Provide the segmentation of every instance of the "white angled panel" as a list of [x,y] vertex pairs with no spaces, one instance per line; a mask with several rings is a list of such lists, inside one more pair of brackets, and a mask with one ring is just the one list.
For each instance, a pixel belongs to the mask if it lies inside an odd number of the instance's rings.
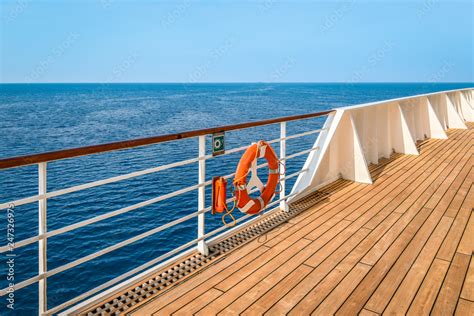
[[416,106],[415,107],[414,111],[415,115],[414,119],[415,121],[415,130],[416,140],[423,140],[425,137],[426,132],[425,134],[423,119],[423,110],[421,104],[423,101],[419,99]]
[[353,161],[353,169],[352,171],[353,175],[353,179],[349,179],[358,182],[372,184],[372,180],[370,174],[361,144],[360,139],[358,135],[357,129],[352,116],[350,116],[351,128],[352,135]]
[[378,164],[379,152],[378,145],[379,141],[378,136],[377,113],[378,115],[377,108],[379,107],[372,107],[368,109],[367,119],[368,131],[366,136],[368,141],[368,149],[367,147],[368,152],[367,161],[374,164]]
[[379,157],[391,158],[392,151],[392,147],[391,140],[389,111],[387,106],[376,106],[377,120],[377,145],[379,153]]
[[463,92],[459,92],[460,104],[465,121],[472,122],[474,121],[474,108],[473,110],[474,104],[470,104],[470,103],[466,97]]
[[416,137],[414,125],[414,105],[415,100],[408,100],[398,103],[400,109],[403,116],[405,125],[407,126],[412,138],[415,142],[416,138]]
[[428,119],[430,131],[430,136],[431,138],[442,139],[446,139],[448,138],[436,114],[428,98],[424,98],[426,104],[428,115]]
[[454,128],[467,129],[467,128],[463,120],[459,114],[457,110],[456,112],[455,106],[447,94],[444,94],[445,105],[447,117],[447,124],[450,128]]
[[396,151],[400,153],[417,155],[419,154],[414,140],[408,124],[407,119],[402,109],[398,103],[396,105],[397,112],[393,115],[400,117],[396,122],[400,125],[398,127],[394,126],[395,129],[398,129],[398,133],[393,137],[399,138],[397,141],[398,148],[395,148]]
[[449,124],[448,113],[446,104],[447,102],[447,98],[445,94],[439,94],[441,95],[436,95],[428,98],[439,119],[442,126],[444,130],[450,129],[449,128]]

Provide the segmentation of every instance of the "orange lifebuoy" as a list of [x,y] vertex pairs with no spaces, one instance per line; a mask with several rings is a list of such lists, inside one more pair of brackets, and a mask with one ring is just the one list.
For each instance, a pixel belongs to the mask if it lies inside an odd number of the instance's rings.
[[[235,188],[235,197],[237,206],[243,213],[250,214],[254,214],[258,213],[265,208],[269,202],[273,199],[279,180],[279,161],[272,147],[267,143],[262,140],[257,143],[252,144],[245,152],[241,158],[238,165],[233,183]],[[256,169],[257,163],[257,158],[264,158],[268,161],[269,173],[267,182],[264,186],[257,175]],[[253,199],[249,196],[249,192],[253,187],[257,187],[262,194],[258,197]],[[247,175],[252,171],[251,179],[247,183]]]

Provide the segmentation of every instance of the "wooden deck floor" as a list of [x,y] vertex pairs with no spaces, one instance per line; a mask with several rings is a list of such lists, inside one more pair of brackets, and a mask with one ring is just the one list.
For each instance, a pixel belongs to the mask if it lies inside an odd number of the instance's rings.
[[419,145],[420,156],[400,156],[385,165],[370,167],[376,183],[368,185],[339,181],[331,185],[337,188],[329,198],[294,217],[285,224],[233,251],[218,261],[157,297],[136,306],[130,313],[136,315],[166,315],[170,314],[225,315],[278,315],[339,314],[344,315],[405,314],[474,315],[474,216],[473,159],[474,125],[470,124],[469,130],[449,130],[449,140],[429,140]]

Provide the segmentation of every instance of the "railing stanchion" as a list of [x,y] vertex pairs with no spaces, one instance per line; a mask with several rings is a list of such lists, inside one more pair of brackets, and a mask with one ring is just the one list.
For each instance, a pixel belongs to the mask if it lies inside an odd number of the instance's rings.
[[[206,160],[204,159],[206,152],[206,136],[199,136],[199,149],[198,154],[200,158],[204,158],[198,162],[199,166],[198,183],[204,186],[198,187],[198,211],[204,211],[205,207],[205,188],[204,184],[206,180],[205,177],[206,173],[205,169],[206,165]],[[203,213],[198,215],[198,238],[204,237],[205,233],[205,213]],[[207,256],[209,251],[204,239],[200,241],[198,241],[198,246],[197,248],[200,253]]]
[[[283,211],[287,212],[288,210],[288,206],[287,201],[283,198],[285,198],[286,190],[286,182],[285,178],[286,172],[286,167],[284,168],[279,168],[283,170],[283,174],[279,175],[282,179],[280,181],[280,207]],[[283,160],[286,158],[286,122],[281,122],[280,125],[280,160],[281,160],[285,163],[287,162]],[[281,174],[281,170],[280,171]]]
[[[47,199],[44,195],[47,193],[47,162],[38,163],[38,194],[43,196],[38,202],[38,235],[47,234]],[[43,237],[38,242],[38,271],[39,275],[43,274],[47,272],[47,238]],[[47,310],[47,278],[38,281],[39,303],[39,315],[44,314]]]

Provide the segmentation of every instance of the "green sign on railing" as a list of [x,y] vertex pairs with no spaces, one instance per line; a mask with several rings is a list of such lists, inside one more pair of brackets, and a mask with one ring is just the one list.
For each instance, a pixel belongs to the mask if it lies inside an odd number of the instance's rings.
[[225,136],[224,132],[217,132],[219,133],[214,133],[212,136],[212,147],[213,145],[212,151],[212,155],[215,156],[220,155],[225,153]]

